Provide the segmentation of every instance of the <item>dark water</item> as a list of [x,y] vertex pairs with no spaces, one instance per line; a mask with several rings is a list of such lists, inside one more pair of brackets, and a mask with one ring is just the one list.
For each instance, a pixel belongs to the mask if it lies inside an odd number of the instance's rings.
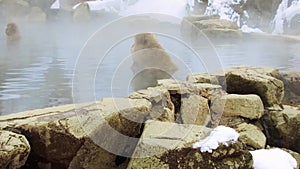
[[[133,42],[133,37],[128,37],[117,42],[110,48],[106,48],[103,42],[110,41],[109,37],[113,37],[116,31],[127,29],[120,27],[103,37],[94,35],[93,39],[99,40],[99,43],[86,44],[89,38],[100,28],[111,21],[117,18],[116,16],[103,16],[92,22],[80,23],[75,23],[67,21],[53,21],[45,23],[19,23],[22,35],[22,40],[18,45],[12,46],[7,46],[4,34],[0,32],[0,115],[28,110],[76,102],[98,100],[104,97],[123,97],[127,95],[131,92],[130,82],[133,76],[130,70],[131,59],[130,58],[130,48]],[[223,67],[228,67],[240,65],[267,66],[274,66],[283,70],[300,69],[300,45],[296,43],[292,43],[251,40],[253,41],[222,43],[224,44],[214,44],[215,50],[220,60],[214,60],[210,63],[219,62]],[[181,69],[174,77],[183,80],[188,73],[195,72],[206,72],[208,69],[203,60],[211,58],[199,56],[192,50],[182,42],[166,35],[159,35],[159,39],[168,52],[173,55],[173,59],[179,65]],[[98,50],[105,50],[106,54],[100,61],[97,55]],[[5,27],[5,22],[1,21],[0,27],[3,32]],[[196,46],[205,53],[205,47],[200,46]],[[87,50],[88,46],[91,46],[91,50]],[[73,80],[74,74],[77,74]]]

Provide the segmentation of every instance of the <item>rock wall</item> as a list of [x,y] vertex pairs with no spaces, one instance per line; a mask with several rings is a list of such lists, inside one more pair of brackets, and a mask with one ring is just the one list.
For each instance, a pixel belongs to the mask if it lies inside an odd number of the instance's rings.
[[[293,101],[292,107],[284,104],[291,103],[284,91],[293,91],[297,83],[291,85],[287,82],[281,82],[288,76],[274,68],[262,68],[242,66],[226,69],[223,75],[218,73],[204,74],[192,74],[188,76],[186,82],[167,79],[158,81],[158,86],[134,92],[127,98],[109,98],[93,103],[76,104],[23,112],[0,117],[0,144],[6,147],[7,152],[0,151],[0,168],[70,168],[154,168],[233,168],[248,168],[252,168],[253,161],[249,151],[271,147],[280,147],[290,153],[300,164],[299,147],[300,129],[299,125],[300,117],[299,102]],[[212,129],[219,125],[224,125],[234,128],[240,135],[238,142],[226,146],[222,144],[211,153],[202,152],[198,149],[192,148],[193,143],[208,136]],[[12,142],[7,141],[5,134],[10,135]],[[8,151],[12,155],[6,155]]]

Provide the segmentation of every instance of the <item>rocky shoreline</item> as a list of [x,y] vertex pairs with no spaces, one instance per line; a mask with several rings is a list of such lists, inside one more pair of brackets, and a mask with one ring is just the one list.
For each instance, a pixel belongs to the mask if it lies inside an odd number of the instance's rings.
[[[44,169],[59,168],[128,168],[132,169],[145,168],[198,168],[253,168],[253,159],[249,151],[278,147],[292,155],[297,161],[299,169],[300,159],[300,149],[299,145],[300,137],[300,72],[282,72],[274,68],[241,66],[227,69],[222,73],[200,74],[193,74],[188,76],[186,82],[167,79],[158,81],[158,86],[132,93],[128,98],[109,98],[93,103],[74,104],[23,112],[4,116],[0,116],[0,141],[1,145],[0,158],[0,168],[40,168]],[[222,125],[236,129],[240,136],[237,142],[226,145],[221,145],[211,153],[201,151],[192,147],[194,143],[207,137],[213,128]]]

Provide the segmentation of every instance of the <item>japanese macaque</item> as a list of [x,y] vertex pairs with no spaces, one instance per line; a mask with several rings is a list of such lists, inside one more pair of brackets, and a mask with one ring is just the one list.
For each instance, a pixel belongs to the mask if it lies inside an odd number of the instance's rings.
[[133,62],[131,69],[134,74],[134,77],[132,81],[132,86],[134,90],[144,89],[148,87],[156,86],[157,80],[162,79],[166,79],[171,78],[174,73],[179,69],[172,60],[168,53],[165,51],[159,43],[154,34],[150,33],[142,33],[135,36],[135,41],[131,49],[131,54]]
[[6,35],[6,38],[8,42],[15,42],[20,40],[21,38],[18,26],[15,23],[11,22],[12,23],[8,23],[5,31]]

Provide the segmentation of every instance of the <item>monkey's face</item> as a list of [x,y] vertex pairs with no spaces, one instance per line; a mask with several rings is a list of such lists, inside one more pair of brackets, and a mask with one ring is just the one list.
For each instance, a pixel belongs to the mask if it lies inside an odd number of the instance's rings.
[[148,49],[153,48],[162,48],[159,44],[154,34],[150,33],[142,33],[135,36],[135,41],[131,48],[131,52],[133,52],[143,49],[150,48]]
[[7,26],[5,32],[7,36],[12,36],[17,34],[18,33],[18,29],[16,24],[12,23],[11,23],[7,24]]

